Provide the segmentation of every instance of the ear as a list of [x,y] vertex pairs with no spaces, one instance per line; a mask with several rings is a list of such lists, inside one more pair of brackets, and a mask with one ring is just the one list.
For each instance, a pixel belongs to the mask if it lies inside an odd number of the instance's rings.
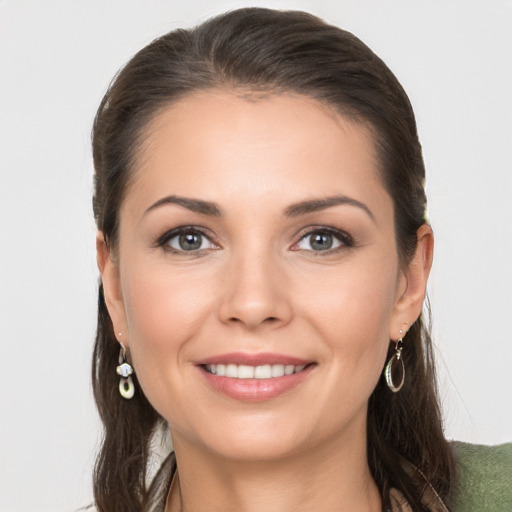
[[431,268],[433,259],[434,239],[432,230],[429,225],[425,224],[417,230],[417,244],[415,252],[408,266],[402,272],[397,290],[397,296],[395,300],[394,312],[390,326],[390,339],[396,340],[402,338],[410,327],[417,319],[421,313],[426,292],[427,283]]
[[111,250],[106,242],[102,231],[98,231],[96,241],[97,264],[99,269],[103,286],[103,291],[106,305],[113,324],[115,335],[119,340],[119,332],[125,335],[122,340],[125,346],[128,347],[126,340],[127,325],[124,304],[121,287],[119,269]]

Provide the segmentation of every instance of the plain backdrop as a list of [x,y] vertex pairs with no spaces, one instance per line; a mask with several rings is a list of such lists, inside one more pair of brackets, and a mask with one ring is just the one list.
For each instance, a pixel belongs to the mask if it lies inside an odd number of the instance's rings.
[[113,74],[139,47],[172,28],[192,25],[226,9],[254,5],[307,10],[357,34],[386,61],[407,90],[415,109],[425,154],[431,220],[436,236],[435,262],[430,287],[436,345],[447,437],[488,444],[512,440],[512,179],[511,166],[512,120],[512,3],[508,1],[352,1],[338,0],[226,1],[132,1],[126,0],[48,1],[0,0],[0,85],[1,89],[0,152],[0,512],[69,512],[91,501],[91,469],[100,431],[89,382],[97,286],[91,201],[92,170],[89,135],[95,110]]

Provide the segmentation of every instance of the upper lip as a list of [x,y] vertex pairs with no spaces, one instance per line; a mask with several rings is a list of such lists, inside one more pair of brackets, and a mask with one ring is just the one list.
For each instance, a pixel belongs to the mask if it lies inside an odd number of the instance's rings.
[[312,360],[307,360],[300,358],[282,354],[270,353],[250,353],[236,352],[217,355],[201,360],[197,363],[198,365],[231,364],[252,366],[271,365],[281,364],[285,365],[304,366],[313,362]]

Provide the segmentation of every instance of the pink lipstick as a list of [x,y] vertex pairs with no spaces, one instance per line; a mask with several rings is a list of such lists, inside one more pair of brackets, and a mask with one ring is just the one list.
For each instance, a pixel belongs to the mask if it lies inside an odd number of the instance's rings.
[[253,354],[241,353],[231,353],[208,358],[198,363],[198,367],[206,380],[212,388],[234,399],[246,401],[264,401],[278,396],[296,387],[310,375],[316,366],[315,362],[280,354],[266,353]]

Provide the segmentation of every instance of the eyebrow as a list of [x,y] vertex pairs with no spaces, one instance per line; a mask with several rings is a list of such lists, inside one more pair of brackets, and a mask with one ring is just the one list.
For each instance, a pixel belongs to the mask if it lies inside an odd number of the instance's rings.
[[[287,217],[294,217],[323,210],[332,207],[340,205],[346,205],[358,207],[368,214],[368,216],[375,222],[375,218],[371,210],[363,203],[357,200],[343,195],[303,201],[291,205],[285,209],[284,214]],[[222,215],[221,209],[216,203],[207,201],[174,195],[170,195],[158,200],[145,210],[144,215],[164,205],[173,204],[178,205],[200,214],[218,217]]]
[[305,214],[323,210],[338,205],[347,205],[356,207],[361,209],[368,214],[368,215],[375,223],[375,217],[374,215],[367,205],[355,199],[342,195],[304,201],[293,204],[286,208],[285,212],[285,216],[290,217],[296,217]]
[[212,202],[196,199],[183,197],[174,195],[170,195],[160,199],[145,210],[144,215],[164,205],[173,204],[178,205],[200,214],[211,216],[221,216],[221,210],[217,204]]

